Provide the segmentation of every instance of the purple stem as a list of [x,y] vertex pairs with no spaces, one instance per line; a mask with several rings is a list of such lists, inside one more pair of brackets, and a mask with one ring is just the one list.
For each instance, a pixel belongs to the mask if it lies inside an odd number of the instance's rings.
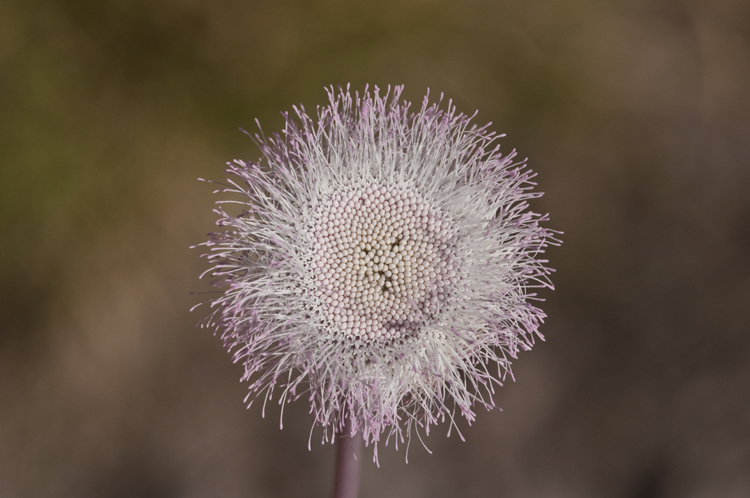
[[360,464],[362,456],[362,449],[364,441],[360,435],[351,436],[351,421],[347,418],[344,430],[337,435],[337,446],[336,469],[333,498],[356,498],[358,494],[360,471]]

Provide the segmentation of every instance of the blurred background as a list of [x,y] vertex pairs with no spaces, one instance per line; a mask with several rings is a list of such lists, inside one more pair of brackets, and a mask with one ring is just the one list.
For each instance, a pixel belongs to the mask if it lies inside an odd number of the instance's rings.
[[453,99],[461,110],[507,134],[502,146],[528,157],[544,195],[534,210],[552,213],[549,227],[564,231],[563,246],[549,251],[557,291],[545,293],[546,341],[521,356],[497,400],[503,411],[480,412],[463,443],[443,427],[426,440],[432,456],[415,442],[405,465],[403,452],[381,447],[381,468],[365,460],[361,497],[750,497],[750,61],[750,3],[742,0],[511,0],[291,1],[269,0],[0,0],[0,497],[325,497],[331,493],[334,449],[314,433],[312,451],[306,449],[311,420],[305,401],[290,405],[280,432],[277,406],[263,420],[258,406],[245,410],[241,371],[210,331],[194,327],[205,311],[188,312],[207,285],[197,279],[207,265],[193,246],[214,229],[212,187],[196,178],[223,180],[226,160],[257,157],[259,151],[237,127],[253,130],[256,117],[268,131],[281,127],[280,113],[301,102],[309,109],[326,102],[326,85],[406,84],[405,97],[418,104],[427,89]]

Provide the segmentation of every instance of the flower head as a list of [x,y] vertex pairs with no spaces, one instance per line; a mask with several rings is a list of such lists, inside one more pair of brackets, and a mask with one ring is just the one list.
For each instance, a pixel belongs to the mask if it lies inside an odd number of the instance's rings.
[[554,232],[539,226],[547,218],[528,211],[527,201],[542,194],[533,192],[532,174],[513,152],[502,155],[488,126],[476,127],[449,102],[446,111],[424,99],[421,109],[413,113],[408,103],[399,101],[402,86],[381,94],[378,89],[357,94],[329,89],[329,105],[318,108],[316,121],[301,108],[295,108],[296,118],[287,114],[281,134],[253,136],[263,153],[260,161],[232,161],[227,171],[237,177],[222,191],[240,195],[241,214],[231,215],[219,201],[219,225],[226,228],[207,241],[215,284],[224,289],[206,323],[220,330],[226,346],[243,365],[250,390],[247,400],[277,398],[280,405],[306,395],[316,424],[324,428],[324,442],[330,430],[341,432],[348,417],[352,433],[361,433],[369,444],[395,436],[396,446],[416,428],[429,432],[431,426],[448,419],[452,428],[457,411],[471,423],[476,405],[494,408],[493,392],[510,371],[510,359],[532,346],[545,313],[531,304],[534,287],[552,287],[544,260],[537,258],[549,243],[555,243]]

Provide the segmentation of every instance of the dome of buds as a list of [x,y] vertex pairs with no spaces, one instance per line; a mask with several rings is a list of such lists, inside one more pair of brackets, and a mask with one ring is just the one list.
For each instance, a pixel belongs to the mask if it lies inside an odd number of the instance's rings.
[[324,315],[330,322],[327,328],[328,333],[370,341],[383,342],[404,337],[417,332],[432,317],[438,313],[440,305],[454,289],[457,282],[453,239],[455,231],[449,219],[416,192],[385,187],[370,186],[334,195],[315,224],[314,233],[318,242],[313,252],[312,268],[316,276],[315,294],[319,300]]
[[233,161],[228,170],[234,177],[221,192],[235,195],[233,200],[219,201],[219,226],[225,227],[206,243],[214,284],[223,290],[204,323],[220,331],[227,347],[244,365],[250,400],[277,400],[281,405],[305,396],[325,441],[346,426],[363,435],[368,444],[393,437],[397,446],[417,429],[428,433],[434,424],[447,421],[452,429],[456,412],[472,422],[476,405],[494,408],[493,390],[503,382],[519,349],[531,349],[545,314],[531,303],[536,287],[551,287],[545,260],[539,258],[548,244],[557,242],[553,232],[539,225],[547,218],[529,211],[527,200],[542,195],[533,191],[532,174],[513,152],[501,155],[495,133],[475,125],[448,102],[447,111],[425,99],[419,112],[411,112],[409,103],[400,101],[400,86],[382,96],[378,90],[361,95],[329,90],[329,105],[319,108],[315,120],[299,107],[279,134],[253,136],[263,153],[259,162]]

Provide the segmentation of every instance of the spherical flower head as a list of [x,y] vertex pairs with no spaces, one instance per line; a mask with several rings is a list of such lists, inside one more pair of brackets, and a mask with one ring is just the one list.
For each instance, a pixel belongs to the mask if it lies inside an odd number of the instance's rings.
[[[519,349],[531,349],[545,314],[531,303],[536,287],[552,287],[546,261],[539,258],[556,233],[539,225],[548,218],[529,211],[527,200],[542,195],[533,191],[532,174],[513,151],[503,156],[495,143],[498,136],[485,126],[477,127],[450,102],[445,110],[425,97],[420,111],[412,112],[408,103],[400,101],[401,86],[381,94],[378,88],[361,94],[328,89],[329,105],[317,109],[317,120],[298,107],[293,117],[285,113],[285,126],[280,134],[253,136],[263,155],[259,161],[232,161],[227,171],[236,177],[221,192],[239,194],[239,200],[219,202],[219,225],[226,228],[207,241],[214,284],[223,290],[205,324],[217,328],[236,361],[243,361],[250,392],[246,401],[276,399],[281,404],[307,396],[316,424],[324,428],[323,440],[343,431],[347,419],[352,433],[360,433],[368,444],[393,437],[396,445],[409,439],[414,428],[429,434],[430,426],[447,419],[453,428],[457,412],[472,423],[477,405],[492,409],[494,388],[504,380]],[[242,213],[230,214],[223,202],[240,203]]]

